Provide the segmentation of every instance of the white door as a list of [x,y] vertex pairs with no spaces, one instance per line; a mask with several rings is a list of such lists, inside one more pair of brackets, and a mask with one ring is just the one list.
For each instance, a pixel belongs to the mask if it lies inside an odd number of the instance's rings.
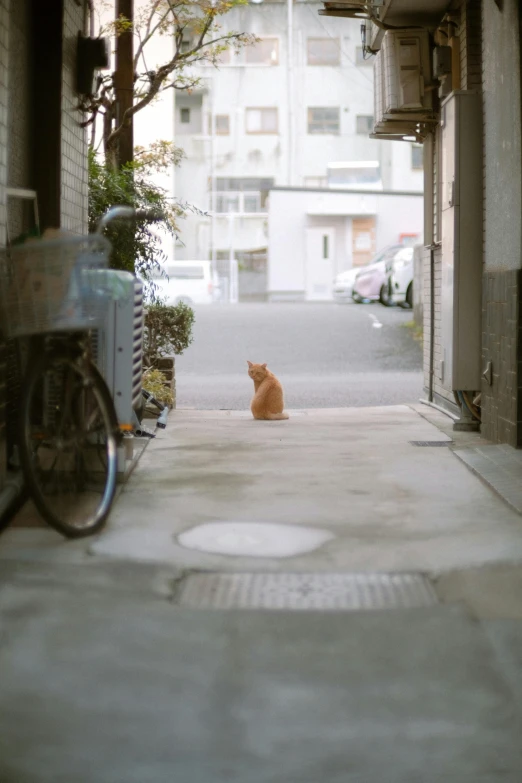
[[305,297],[307,301],[328,300],[332,299],[332,291],[335,250],[334,244],[336,231],[332,228],[308,228],[306,232],[305,287]]

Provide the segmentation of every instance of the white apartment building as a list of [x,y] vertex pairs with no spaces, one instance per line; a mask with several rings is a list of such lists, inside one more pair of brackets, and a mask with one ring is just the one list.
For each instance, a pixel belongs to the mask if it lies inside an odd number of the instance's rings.
[[268,243],[268,197],[271,186],[310,188],[348,188],[423,192],[422,148],[418,145],[369,139],[373,127],[373,59],[363,59],[360,26],[357,20],[338,20],[318,15],[322,4],[298,0],[290,8],[286,2],[264,1],[236,8],[222,19],[225,29],[253,33],[261,39],[259,43],[238,53],[226,52],[219,67],[199,65],[202,87],[189,94],[180,91],[175,95],[175,143],[185,149],[186,158],[175,172],[175,194],[208,214],[190,214],[183,222],[181,240],[175,247],[176,259],[215,259],[219,272],[227,277],[231,259],[263,259]]

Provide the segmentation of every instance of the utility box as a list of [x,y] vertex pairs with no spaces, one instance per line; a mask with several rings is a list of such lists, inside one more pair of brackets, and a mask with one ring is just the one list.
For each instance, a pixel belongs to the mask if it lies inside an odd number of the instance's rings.
[[441,307],[441,346],[442,352],[440,375],[443,387],[450,391],[478,391],[481,385],[481,365],[482,220],[482,115],[480,94],[469,91],[455,91],[441,104],[441,170],[440,179],[442,254]]

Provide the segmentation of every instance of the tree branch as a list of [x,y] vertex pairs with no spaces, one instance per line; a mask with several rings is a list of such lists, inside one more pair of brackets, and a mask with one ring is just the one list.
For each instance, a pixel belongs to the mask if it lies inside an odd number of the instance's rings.
[[117,139],[121,134],[122,130],[134,115],[150,104],[155,97],[160,93],[164,82],[175,69],[180,61],[184,61],[187,66],[195,62],[191,59],[203,48],[209,48],[223,41],[241,40],[245,34],[239,33],[225,35],[207,42],[203,43],[201,36],[196,46],[189,52],[182,54],[176,53],[172,59],[166,64],[158,69],[153,79],[151,80],[149,89],[145,95],[136,103],[125,111],[120,123],[117,127],[112,130],[107,142],[108,149],[112,149]]

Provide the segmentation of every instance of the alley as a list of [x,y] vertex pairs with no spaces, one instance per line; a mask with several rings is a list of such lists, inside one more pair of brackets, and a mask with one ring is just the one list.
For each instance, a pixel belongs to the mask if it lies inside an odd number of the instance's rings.
[[193,345],[176,361],[178,406],[184,408],[241,410],[247,408],[251,392],[245,361],[266,362],[284,384],[287,408],[304,408],[383,405],[417,401],[422,394],[422,349],[405,326],[412,318],[411,311],[374,305],[351,305],[286,303],[282,304],[254,304],[197,306]]
[[375,783],[497,783],[519,783],[522,770],[520,746],[522,683],[520,675],[522,526],[519,515],[476,478],[451,450],[482,442],[478,436],[451,432],[451,420],[434,410],[402,406],[296,411],[287,422],[255,422],[247,411],[179,411],[171,415],[168,428],[151,443],[118,500],[106,531],[94,539],[66,543],[53,530],[32,528],[29,509],[1,536],[0,649],[0,778],[3,783],[232,783]]

